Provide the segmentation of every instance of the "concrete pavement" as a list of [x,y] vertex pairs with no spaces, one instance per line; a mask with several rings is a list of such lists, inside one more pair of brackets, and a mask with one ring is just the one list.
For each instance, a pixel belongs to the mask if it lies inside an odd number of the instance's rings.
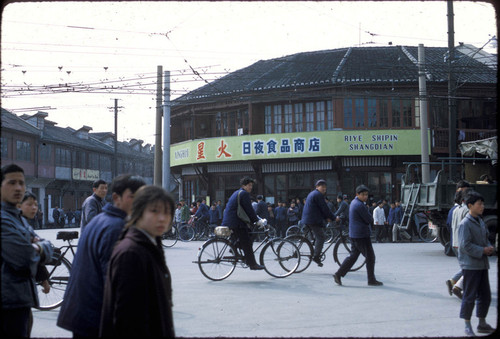
[[[330,248],[323,268],[313,263],[305,272],[282,279],[273,278],[264,271],[252,271],[238,267],[230,277],[223,281],[216,282],[206,279],[194,263],[201,242],[178,243],[174,247],[164,250],[173,280],[175,334],[180,337],[415,337],[464,336],[463,320],[459,319],[460,301],[455,297],[449,297],[445,283],[459,268],[457,258],[444,256],[442,244],[410,243],[377,243],[373,245],[377,259],[375,268],[376,278],[385,284],[381,287],[367,287],[366,269],[348,273],[342,280],[343,286],[337,286],[331,277],[338,267],[334,262]],[[71,337],[71,333],[55,326],[58,313],[57,309],[52,311],[34,311],[34,322],[32,337]],[[487,320],[496,329],[498,314],[498,260],[494,255],[490,260],[491,267],[489,274],[492,293],[492,300]],[[57,247],[63,243],[54,238],[58,230],[38,230],[38,234],[51,240]],[[472,321],[475,330],[478,323],[474,313]]]

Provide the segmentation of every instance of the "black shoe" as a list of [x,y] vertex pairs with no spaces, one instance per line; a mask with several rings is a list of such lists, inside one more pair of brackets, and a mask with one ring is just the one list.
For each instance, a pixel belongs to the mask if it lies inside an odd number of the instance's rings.
[[490,333],[494,332],[494,330],[489,324],[486,324],[482,325],[478,325],[477,328],[478,333]]
[[257,264],[253,264],[255,265],[251,265],[248,267],[252,270],[263,270],[264,268],[264,266]]
[[446,280],[446,283],[448,290],[449,295],[452,296],[452,294],[453,284],[451,280]]
[[375,280],[367,283],[369,284],[367,285],[372,286],[382,286],[383,284],[382,282]]
[[312,260],[316,263],[317,263],[318,266],[321,267],[323,266],[323,264],[320,259],[321,258],[315,257],[314,256]]
[[336,284],[340,286],[342,285],[341,280],[340,274],[339,276],[336,272],[334,275],[333,273],[333,277]]
[[463,295],[462,289],[456,286],[454,286],[452,290],[452,293],[460,299],[462,299]]

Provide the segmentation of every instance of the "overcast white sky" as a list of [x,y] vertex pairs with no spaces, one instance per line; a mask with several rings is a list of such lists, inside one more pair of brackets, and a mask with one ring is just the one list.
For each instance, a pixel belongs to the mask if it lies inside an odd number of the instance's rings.
[[[40,109],[49,113],[48,119],[57,122],[60,127],[68,126],[77,129],[84,125],[93,126],[93,132],[114,131],[112,100],[118,97],[120,106],[118,138],[124,140],[135,138],[154,144],[156,93],[156,73],[158,64],[171,71],[172,99],[217,78],[258,61],[301,52],[358,46],[415,45],[448,47],[447,6],[446,1],[385,2],[337,1],[271,2],[62,2],[16,3],[8,5],[2,13],[1,60],[2,108],[15,109],[17,114],[33,114],[37,111],[21,111],[22,108],[47,107]],[[455,44],[462,42],[485,48],[488,52],[497,53],[496,46],[486,43],[497,33],[494,8],[489,2],[454,2]],[[81,93],[57,93],[65,83]],[[191,67],[198,72],[199,76],[192,72]]]

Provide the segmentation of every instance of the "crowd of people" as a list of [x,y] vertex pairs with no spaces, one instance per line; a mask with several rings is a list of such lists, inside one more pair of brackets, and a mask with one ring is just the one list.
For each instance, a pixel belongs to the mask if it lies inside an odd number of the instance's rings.
[[[313,260],[322,267],[319,257],[325,240],[324,226],[328,222],[337,221],[348,226],[351,252],[333,275],[333,280],[338,286],[361,254],[366,258],[367,282],[369,286],[384,286],[375,276],[375,254],[372,244],[372,229],[376,234],[376,241],[382,241],[402,213],[397,201],[390,204],[381,200],[369,206],[369,188],[364,185],[356,187],[356,195],[350,203],[345,195],[339,195],[335,205],[326,198],[327,182],[321,179],[315,183],[315,187],[304,200],[297,199],[289,203],[279,202],[275,207],[265,202],[260,194],[252,204],[251,195],[256,180],[248,177],[241,178],[240,187],[231,196],[223,210],[220,200],[208,207],[203,199],[199,199],[189,208],[182,199],[176,204],[171,195],[161,187],[149,185],[140,177],[126,174],[114,178],[111,184],[111,203],[104,200],[108,189],[106,182],[94,182],[92,195],[82,205],[81,233],[68,284],[57,320],[57,325],[72,332],[74,337],[175,337],[172,307],[172,279],[161,243],[161,236],[171,228],[174,222],[182,222],[191,217],[229,227],[233,230],[231,238],[244,254],[246,263],[251,270],[265,269],[255,261],[252,245],[251,225],[263,228],[268,221],[276,227],[281,237],[287,226],[301,221],[311,229],[315,236]],[[8,337],[29,337],[33,322],[31,308],[38,306],[37,282],[42,286],[42,293],[49,293],[48,273],[45,266],[53,257],[53,245],[37,235],[32,226],[38,211],[37,197],[26,189],[23,169],[14,163],[1,168],[1,253],[2,333]],[[481,216],[484,210],[484,198],[463,181],[457,185],[456,206],[449,211],[449,224],[453,247],[461,270],[445,282],[451,296],[460,289],[461,305],[459,317],[465,320],[465,335],[475,336],[470,320],[475,306],[479,321],[477,332],[491,334],[494,330],[485,320],[491,301],[491,293],[488,274],[490,256],[495,252],[488,240],[488,230]]]

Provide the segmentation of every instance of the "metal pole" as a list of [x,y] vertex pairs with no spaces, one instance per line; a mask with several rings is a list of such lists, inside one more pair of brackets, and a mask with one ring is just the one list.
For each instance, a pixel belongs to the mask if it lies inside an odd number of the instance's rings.
[[[448,20],[448,49],[449,53],[448,60],[448,107],[449,117],[448,115],[449,137],[449,157],[456,157],[456,152],[457,148],[456,141],[456,116],[455,83],[453,70],[454,52],[454,24],[453,1],[451,0],[447,0]],[[453,175],[455,174],[455,166],[450,163],[449,170],[449,179],[453,179]]]
[[419,79],[419,103],[420,117],[421,151],[422,171],[422,183],[426,183],[430,182],[430,167],[428,163],[429,161],[428,127],[427,110],[427,97],[426,86],[425,63],[425,52],[423,44],[418,44],[418,57]]
[[163,154],[163,187],[168,191],[170,191],[170,106],[171,108],[170,99],[170,71],[164,71],[164,94],[163,117]]
[[113,178],[117,176],[118,175],[117,158],[117,146],[118,140],[117,142],[118,124],[118,99],[114,99],[114,149],[114,153],[113,174]]
[[162,128],[162,70],[162,66],[157,66],[157,91],[156,114],[156,122],[155,145],[154,172],[154,185],[162,186],[162,150],[161,146]]

